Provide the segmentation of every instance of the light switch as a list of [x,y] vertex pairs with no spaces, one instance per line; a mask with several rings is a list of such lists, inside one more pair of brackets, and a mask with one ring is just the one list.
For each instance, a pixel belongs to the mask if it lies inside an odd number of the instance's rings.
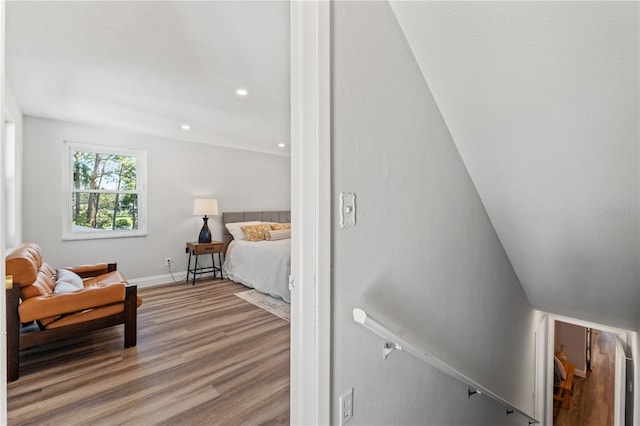
[[345,227],[350,227],[355,226],[356,222],[356,216],[355,193],[346,192],[342,192],[340,195],[340,203],[341,209],[340,226],[344,228]]

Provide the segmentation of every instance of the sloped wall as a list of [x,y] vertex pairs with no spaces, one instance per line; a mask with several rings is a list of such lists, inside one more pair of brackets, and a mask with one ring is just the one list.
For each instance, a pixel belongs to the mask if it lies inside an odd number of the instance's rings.
[[[533,412],[534,352],[534,329],[540,318],[528,302],[391,9],[387,2],[336,2],[332,4],[332,131],[333,198],[336,203],[333,220],[333,259],[332,423],[338,424],[338,398],[348,389],[354,387],[354,416],[350,425],[394,424],[477,425],[526,424],[526,420],[516,415],[506,416],[504,407],[484,397],[467,398],[467,387],[403,352],[394,352],[386,362],[381,359],[383,341],[353,321],[352,309],[359,306],[394,330],[529,412]],[[351,228],[340,228],[337,201],[340,192],[356,192],[357,224]]]
[[537,309],[618,328],[635,329],[640,319],[640,143],[640,3],[634,2],[406,1],[391,2],[394,12],[441,111],[484,204],[528,298]]

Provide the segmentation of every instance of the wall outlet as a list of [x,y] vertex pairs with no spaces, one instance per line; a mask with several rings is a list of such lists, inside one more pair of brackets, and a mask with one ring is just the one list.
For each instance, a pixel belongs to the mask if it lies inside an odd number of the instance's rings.
[[353,387],[346,392],[339,398],[340,418],[339,424],[343,425],[349,422],[353,416]]
[[172,263],[172,261],[170,257],[166,257],[168,258],[165,258],[165,266],[170,267],[171,267]]

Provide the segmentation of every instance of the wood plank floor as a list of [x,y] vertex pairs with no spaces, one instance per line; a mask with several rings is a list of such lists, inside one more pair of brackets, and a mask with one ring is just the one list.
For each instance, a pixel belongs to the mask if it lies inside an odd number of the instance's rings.
[[615,371],[615,354],[616,336],[612,333],[600,331],[594,335],[593,348],[593,371],[587,372],[587,378],[575,377],[570,410],[561,408],[557,417],[554,421],[554,426],[613,426],[614,416],[613,406],[614,402]]
[[138,289],[144,300],[138,312],[138,342],[135,348],[123,349],[123,326],[113,327],[80,338],[21,352],[20,379],[8,385],[8,417],[10,425],[84,425],[88,424],[103,425],[218,425],[289,424],[289,323],[237,297],[233,293],[246,290],[244,286],[227,281],[201,280],[194,286],[184,283]]

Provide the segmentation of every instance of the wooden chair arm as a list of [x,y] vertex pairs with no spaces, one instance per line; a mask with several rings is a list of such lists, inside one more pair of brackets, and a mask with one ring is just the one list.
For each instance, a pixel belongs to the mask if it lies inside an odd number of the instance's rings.
[[67,267],[63,268],[71,271],[77,274],[82,278],[88,278],[93,277],[117,270],[117,263],[99,263],[101,264],[89,265],[83,265],[71,267]]

